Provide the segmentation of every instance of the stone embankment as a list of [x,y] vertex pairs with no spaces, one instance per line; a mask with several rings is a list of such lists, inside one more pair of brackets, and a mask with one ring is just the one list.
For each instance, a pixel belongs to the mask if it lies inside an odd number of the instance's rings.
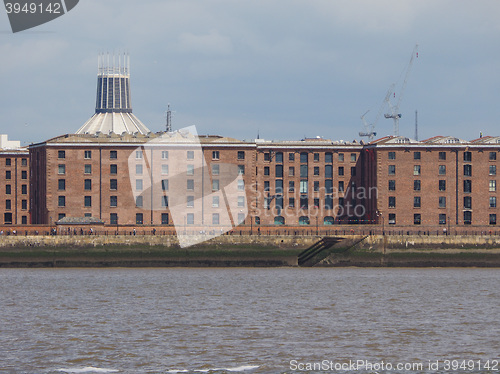
[[[0,239],[0,267],[72,267],[95,266],[103,267],[118,266],[129,267],[152,266],[297,266],[297,255],[321,239],[321,236],[281,235],[223,235],[187,248],[181,248],[175,235],[36,235],[30,236],[2,235]],[[321,255],[311,266],[467,266],[496,267],[500,266],[500,236],[436,236],[372,235],[366,236],[346,235],[342,241]]]

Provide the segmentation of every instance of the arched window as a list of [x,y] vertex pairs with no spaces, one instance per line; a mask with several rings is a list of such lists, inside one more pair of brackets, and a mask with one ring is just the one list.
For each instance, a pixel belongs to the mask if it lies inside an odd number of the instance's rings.
[[274,219],[274,224],[277,225],[284,225],[285,223],[285,218],[282,216],[276,216]]
[[299,225],[309,225],[310,223],[309,217],[305,216],[301,216],[299,219]]
[[334,218],[331,216],[327,216],[325,217],[324,218],[324,225],[333,225],[334,223]]

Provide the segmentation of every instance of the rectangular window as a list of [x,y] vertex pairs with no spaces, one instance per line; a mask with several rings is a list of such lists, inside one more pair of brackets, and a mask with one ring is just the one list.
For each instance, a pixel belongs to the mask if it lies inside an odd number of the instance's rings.
[[293,177],[295,174],[295,167],[289,167],[289,171],[288,176]]
[[6,171],[6,175],[5,179],[10,180],[11,178],[11,171],[9,170]]
[[313,187],[313,191],[315,192],[319,192],[320,187],[319,182],[320,181],[314,181]]
[[464,199],[464,208],[467,209],[471,209],[472,207],[472,200],[471,196],[465,196]]
[[279,179],[275,181],[275,193],[278,194],[282,194],[283,192],[283,180]]
[[21,187],[21,194],[26,195],[28,192],[26,183],[25,185],[24,183]]
[[85,179],[84,182],[84,190],[87,190],[88,191],[92,189],[92,180],[90,179]]
[[21,161],[21,166],[27,166],[27,160],[26,158],[22,158]]
[[496,225],[497,221],[497,219],[496,214],[490,214],[489,217],[489,224],[492,225]]
[[168,160],[169,156],[169,152],[167,151],[161,151],[161,156],[162,160]]
[[91,196],[85,196],[84,199],[84,206],[87,207],[91,207],[92,205],[92,200]]
[[414,214],[414,224],[416,225],[420,225],[421,223],[421,214]]
[[289,181],[289,192],[294,192],[294,181]]
[[219,207],[219,196],[213,196],[212,199],[212,207],[217,208]]
[[414,188],[413,186],[414,191],[421,191],[421,180],[414,180]]
[[89,150],[85,150],[84,153],[84,158],[87,159],[91,159],[91,151]]
[[26,180],[27,178],[27,171],[23,170],[22,172],[21,170],[21,178],[22,180]]
[[300,165],[300,177],[303,178],[307,178],[308,176],[308,165],[306,164],[302,164],[304,165]]
[[59,150],[58,153],[58,158],[61,159],[65,159],[65,151],[63,150]]
[[446,191],[446,180],[439,180],[439,191]]
[[421,166],[419,165],[414,165],[414,173],[412,174],[417,175],[421,175]]
[[58,174],[60,175],[64,175],[65,173],[65,165],[60,165],[62,164],[58,165]]
[[110,174],[112,175],[116,175],[117,173],[117,165],[115,164],[111,164],[110,167]]
[[11,186],[12,185],[8,184],[6,186],[6,194],[10,195],[11,193]]
[[421,197],[419,196],[415,196],[414,199],[414,208],[420,208],[421,206]]
[[344,181],[339,181],[338,184],[338,188],[339,192],[344,192],[345,188],[344,183]]
[[354,153],[351,153],[350,158],[351,162],[355,162],[357,157],[358,156]]
[[58,207],[65,207],[66,203],[65,205],[65,196],[58,196]]
[[333,166],[331,165],[325,165],[325,178],[333,178]]
[[467,151],[468,152],[464,152],[464,161],[466,162],[470,162],[471,160],[471,152]]
[[439,199],[439,208],[446,208],[446,197],[440,196]]
[[338,167],[338,175],[340,176],[344,176],[344,167],[340,166],[342,167]]
[[489,192],[496,192],[496,180],[490,180],[489,183]]
[[117,190],[117,179],[110,179],[110,190]]
[[329,179],[328,179],[326,180],[325,181],[325,193],[329,194],[333,193],[333,180]]
[[395,208],[396,206],[396,197],[394,196],[389,196],[388,199],[388,207],[391,208]]
[[212,183],[212,190],[214,191],[218,191],[219,189],[219,180],[213,180]]
[[267,166],[265,166],[264,169],[264,174],[265,176],[269,176],[270,174],[270,168]]
[[143,158],[143,154],[142,150],[139,150],[135,152],[136,159],[141,159]]
[[288,207],[293,208],[295,207],[295,198],[291,197],[289,198]]
[[496,197],[494,196],[490,197],[489,198],[489,207],[492,208],[496,208]]
[[446,223],[446,214],[439,214],[439,224],[441,225],[445,225]]
[[307,195],[301,195],[300,198],[300,208],[303,209],[308,209],[308,199]]
[[143,224],[144,220],[143,219],[143,214],[141,213],[136,213],[136,224],[139,225]]
[[219,160],[220,155],[219,151],[212,151],[212,160]]
[[[245,166],[243,165],[238,165],[238,175],[244,175],[245,173]],[[281,166],[281,171],[282,169],[282,165],[278,165]],[[281,172],[282,174],[282,171]]]
[[388,165],[388,174],[391,175],[395,175],[396,173],[396,166],[394,165]]
[[420,160],[421,158],[421,152],[414,152],[414,160]]
[[343,153],[339,153],[338,156],[338,160],[339,162],[343,162],[344,160],[344,155]]
[[110,196],[110,207],[117,207],[117,198],[118,200],[117,196]]
[[169,165],[167,164],[162,164],[161,167],[161,174],[164,175],[168,175],[169,173]]
[[244,181],[245,180],[239,179],[238,178],[237,187],[238,185],[238,190],[240,191],[244,191],[244,186],[245,188]]
[[136,190],[138,191],[142,191],[143,189],[143,180],[141,179],[136,179]]
[[313,175],[315,176],[319,176],[320,174],[320,168],[316,166],[313,169]]
[[319,208],[320,203],[320,199],[318,198],[314,198],[313,201],[313,205],[315,208]]
[[356,176],[356,167],[351,167],[351,176]]
[[194,160],[194,151],[187,151],[187,160]]
[[110,213],[110,224],[115,225],[119,224],[118,223],[118,217],[117,213]]
[[315,162],[319,162],[320,158],[320,157],[319,153],[314,153],[313,155],[313,159]]
[[470,211],[465,211],[464,214],[464,224],[469,225],[472,223],[472,212]]
[[439,171],[439,175],[446,175],[446,165],[439,165],[438,168]]
[[389,217],[389,222],[387,223],[392,224],[396,224],[396,214],[394,213],[390,213],[388,219]]
[[388,183],[388,190],[391,191],[395,191],[396,189],[396,181],[394,180],[389,180]]
[[220,171],[220,165],[218,164],[213,164],[211,165],[212,175],[219,175]]
[[219,213],[213,213],[212,216],[212,224],[215,225],[219,225],[220,221],[220,218]]
[[497,159],[496,155],[497,156],[496,152],[489,152],[489,160],[492,161],[496,160]]
[[472,191],[472,181],[470,180],[464,180],[464,192],[467,193],[471,193]]
[[446,152],[439,152],[439,154],[438,159],[441,160],[446,160]]
[[489,175],[496,175],[496,165],[489,165]]
[[329,152],[325,153],[325,163],[333,163],[333,154],[334,153]]
[[240,207],[245,207],[245,197],[243,196],[238,196],[237,199],[237,206]]
[[194,225],[194,213],[187,213],[186,218],[187,224],[190,225]]
[[6,210],[10,210],[11,208],[11,200],[9,199],[5,201],[6,205]]
[[136,207],[143,207],[143,196],[137,196],[136,199],[135,203]]
[[65,179],[59,179],[58,182],[58,190],[63,191],[65,190]]
[[[187,207],[194,207],[194,196],[187,196]],[[163,198],[165,197],[164,195]]]
[[110,153],[110,159],[117,159],[117,151],[115,150],[111,150]]
[[300,163],[308,163],[308,154],[309,153],[304,152],[300,153]]
[[270,190],[270,182],[268,181],[264,181],[264,190],[265,192],[269,192]]
[[168,191],[169,187],[169,183],[168,179],[163,179],[161,182],[162,187],[162,191]]
[[325,195],[325,209],[327,209],[328,210],[333,208],[333,196],[331,195]]
[[472,165],[468,164],[464,164],[466,165],[463,165],[464,169],[464,176],[472,176]]
[[85,164],[84,167],[84,173],[87,174],[91,174],[92,172],[92,165],[90,164]]
[[275,162],[278,163],[283,163],[283,153],[281,152],[276,152],[275,157]]
[[194,165],[192,165],[188,164],[187,167],[187,175],[194,175]]
[[141,164],[137,164],[136,167],[136,175],[142,175],[143,173],[143,165]]
[[396,153],[392,151],[390,152],[388,152],[388,159],[391,160],[395,160],[396,158]]
[[290,152],[289,155],[289,161],[295,161],[295,154],[292,152]]
[[306,180],[301,180],[300,183],[300,193],[308,193],[308,181]]
[[22,220],[21,224],[26,225],[28,223],[27,220],[27,216],[23,215],[21,218],[21,222]]
[[237,154],[237,159],[240,160],[244,160],[245,158],[245,152],[243,151],[238,151]]

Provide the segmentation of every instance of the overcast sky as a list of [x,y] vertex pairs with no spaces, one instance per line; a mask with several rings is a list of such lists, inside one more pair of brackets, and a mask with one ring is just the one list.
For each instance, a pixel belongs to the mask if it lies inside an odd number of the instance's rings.
[[[338,140],[359,139],[358,132],[363,129],[360,116],[368,110],[367,122],[375,121],[389,86],[396,82],[396,100],[415,45],[419,44],[418,58],[414,62],[401,103],[400,135],[414,137],[415,110],[418,110],[419,139],[440,135],[452,135],[469,140],[477,138],[481,130],[486,135],[500,135],[500,1],[419,0],[143,0],[82,0],[71,12],[49,23],[27,31],[12,34],[5,10],[0,13],[0,132],[25,145],[75,131],[94,114],[98,52],[128,51],[130,55],[133,112],[154,132],[164,130],[167,103],[172,104],[174,129],[196,124],[199,134],[216,134],[249,140],[258,136],[267,139],[299,139],[317,136]],[[382,116],[375,125],[379,136],[392,134],[393,121]]]

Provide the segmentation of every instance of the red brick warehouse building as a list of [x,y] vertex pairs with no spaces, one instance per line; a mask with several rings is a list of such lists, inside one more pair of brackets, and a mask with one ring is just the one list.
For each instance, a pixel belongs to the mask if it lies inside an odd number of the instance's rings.
[[[471,141],[439,136],[419,142],[403,137],[386,137],[369,143],[336,141],[320,138],[311,138],[295,141],[240,140],[218,136],[199,136],[193,131],[172,131],[153,133],[132,113],[128,63],[110,67],[101,60],[98,73],[98,85],[95,115],[74,134],[64,135],[29,146],[31,223],[52,224],[64,217],[92,217],[100,219],[109,225],[172,225],[175,214],[184,226],[215,225],[224,220],[224,210],[229,210],[230,225],[295,226],[372,223],[394,227],[441,228],[449,226],[495,226],[497,217],[496,192],[497,155],[500,150],[499,137],[484,137]],[[234,181],[235,189],[230,193],[225,188]],[[20,174],[18,185],[23,185]],[[236,177],[227,179],[227,173]],[[19,213],[12,216],[14,222]]]

